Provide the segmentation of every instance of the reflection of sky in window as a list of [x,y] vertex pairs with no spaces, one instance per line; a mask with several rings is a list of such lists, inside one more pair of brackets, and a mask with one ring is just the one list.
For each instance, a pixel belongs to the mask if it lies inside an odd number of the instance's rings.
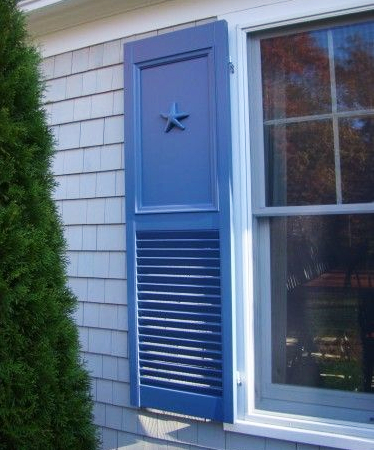
[[350,57],[351,51],[350,53],[351,44],[355,42],[360,43],[367,53],[374,58],[374,25],[373,27],[374,22],[368,22],[347,26],[341,26],[332,29],[333,35],[335,58],[346,59]]
[[318,31],[311,31],[309,34],[311,38],[311,40],[314,40],[316,44],[316,47],[319,47],[320,49],[325,51],[326,55],[328,54],[328,45],[327,34],[326,30],[322,30]]
[[366,122],[367,121],[360,118],[354,118],[350,120],[350,126],[355,129],[358,130],[362,129],[365,126]]
[[370,109],[374,107],[374,96],[372,87],[374,83],[374,22],[369,22],[334,28],[332,32],[334,47],[335,65],[337,89],[337,98],[339,110]]
[[347,126],[348,124],[350,128],[355,130],[361,132],[360,136],[362,141],[368,143],[372,142],[373,140],[373,134],[372,136],[373,130],[372,126],[373,122],[373,117],[369,117],[363,118],[362,117],[358,118],[352,117],[354,118],[344,119],[343,120]]
[[[313,31],[308,33],[310,38],[310,47],[315,49],[319,51],[319,52],[328,58],[328,44],[327,35],[325,31]],[[316,70],[314,64],[310,64],[305,66],[305,73],[312,73]]]

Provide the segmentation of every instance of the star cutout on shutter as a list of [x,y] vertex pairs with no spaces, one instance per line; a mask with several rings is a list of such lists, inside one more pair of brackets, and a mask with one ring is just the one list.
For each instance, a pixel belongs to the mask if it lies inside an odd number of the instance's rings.
[[166,126],[164,131],[167,133],[168,132],[174,127],[176,127],[184,131],[185,127],[185,126],[180,123],[180,120],[186,118],[190,115],[184,112],[178,112],[177,109],[177,103],[173,102],[170,109],[169,113],[161,113],[160,116],[167,120]]

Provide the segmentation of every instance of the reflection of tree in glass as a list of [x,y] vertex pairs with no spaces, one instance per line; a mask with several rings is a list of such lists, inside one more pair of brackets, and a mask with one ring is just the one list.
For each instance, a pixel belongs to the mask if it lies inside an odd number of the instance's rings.
[[[335,151],[339,152],[341,172],[335,177],[333,125],[331,119],[321,119],[283,125],[265,125],[265,144],[267,155],[268,205],[299,205],[335,203],[341,177],[343,203],[373,202],[374,198],[374,118],[364,111],[374,106],[374,25],[369,23],[315,32],[303,33],[261,40],[262,61],[263,103],[265,120],[299,117],[334,112],[330,92],[337,96],[338,111],[352,110],[351,118],[340,118],[338,124],[339,139],[335,139]],[[328,37],[329,32],[332,37],[334,61],[329,62]],[[334,84],[330,85],[330,64],[336,72],[336,93]],[[354,112],[360,110],[360,117]]]
[[[369,24],[337,30],[334,34],[334,43],[336,47],[335,54],[335,67],[337,86],[337,98],[339,110],[356,110],[374,108],[374,102],[374,26]],[[354,31],[350,29],[354,27]]]
[[[335,65],[337,84],[338,110],[362,110],[374,108],[374,25],[369,23],[340,28],[334,31],[335,57]],[[374,117],[354,117],[354,112],[352,118],[339,120],[339,133],[341,156],[343,203],[373,202],[374,198]]]
[[268,155],[268,171],[269,181],[268,204],[275,205],[298,205],[321,204],[331,204],[336,202],[333,138],[331,121],[322,121],[304,122],[291,124],[265,127],[265,144]]
[[340,153],[341,161],[342,183],[343,203],[355,203],[370,202],[374,201],[374,117],[364,118],[342,119],[339,123]]
[[325,32],[312,32],[308,33],[299,33],[294,35],[271,38],[261,41],[263,88],[263,106],[265,119],[300,116],[326,112],[330,112],[331,106],[329,65],[327,43],[327,37]]

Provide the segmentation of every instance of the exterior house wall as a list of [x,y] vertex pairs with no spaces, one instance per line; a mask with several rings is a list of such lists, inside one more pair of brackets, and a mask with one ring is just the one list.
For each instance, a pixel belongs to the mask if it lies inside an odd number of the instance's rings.
[[[56,140],[56,153],[53,165],[56,182],[55,199],[60,209],[68,247],[68,267],[69,285],[79,299],[79,307],[74,316],[79,327],[83,358],[92,377],[92,394],[95,401],[95,421],[102,429],[103,450],[116,448],[185,450],[204,449],[285,449],[296,450],[296,444],[282,443],[278,441],[224,432],[221,424],[147,411],[137,411],[129,406],[129,369],[127,349],[126,262],[123,119],[123,45],[126,40],[146,37],[196,25],[189,22],[180,26],[117,40],[49,57],[44,60],[42,70],[47,83],[45,102],[50,125]],[[206,19],[196,24],[202,24],[213,19]]]
[[[49,56],[44,59],[42,69],[47,85],[45,102],[49,123],[56,139],[56,153],[53,165],[56,181],[55,200],[60,210],[68,246],[68,273],[70,286],[79,299],[79,307],[74,316],[79,327],[83,358],[92,377],[92,393],[95,403],[95,421],[102,433],[103,450],[115,449],[154,450],[329,450],[324,447],[225,431],[220,423],[131,407],[129,401],[129,370],[127,340],[126,256],[125,177],[124,156],[125,148],[123,132],[123,62],[123,45],[127,40],[138,39],[214,20],[206,15],[207,19],[129,36],[124,29],[123,37],[82,48],[76,48],[67,52]],[[136,20],[141,21],[142,9],[136,13]],[[43,41],[48,44],[48,36],[43,36]],[[175,23],[184,22],[179,16]]]
[[[56,153],[53,165],[56,182],[55,199],[60,209],[68,247],[68,267],[69,285],[80,301],[75,317],[79,327],[83,358],[92,377],[92,394],[95,401],[95,422],[102,430],[103,450],[122,448],[138,450],[248,450],[323,450],[318,447],[232,433],[223,431],[222,424],[131,408],[129,401],[129,369],[127,347],[127,321],[125,215],[123,117],[123,45],[126,40],[146,37],[179,28],[175,27],[104,43],[49,57],[44,60],[42,69],[47,83],[45,103],[50,125],[56,140]],[[184,27],[196,25],[188,22]]]

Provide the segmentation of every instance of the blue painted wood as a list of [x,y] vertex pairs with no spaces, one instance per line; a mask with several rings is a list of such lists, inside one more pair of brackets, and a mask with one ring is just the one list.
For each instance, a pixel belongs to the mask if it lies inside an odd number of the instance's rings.
[[[137,208],[138,212],[197,210],[217,209],[218,203],[217,196],[216,149],[214,139],[215,115],[208,113],[214,108],[215,94],[208,88],[214,67],[213,62],[213,48],[207,50],[185,53],[182,60],[180,54],[159,58],[155,57],[150,61],[140,62],[136,65],[138,82],[135,86],[140,100],[138,107],[141,126],[138,130],[138,138],[139,146],[136,153],[136,174],[138,186]],[[168,110],[171,104],[178,104],[181,110],[190,112],[183,122],[185,129],[171,128],[167,134],[163,132],[165,124],[159,112]]]
[[173,127],[177,127],[181,130],[185,130],[185,126],[181,123],[182,120],[190,116],[188,115],[190,114],[183,112],[179,111],[178,107],[176,102],[173,102],[171,106],[170,111],[167,113],[161,113],[161,117],[167,120],[166,126],[164,131],[167,133],[173,129]]
[[164,388],[144,386],[142,390],[142,406],[147,407],[155,407],[154,404],[156,400],[159,409],[179,413],[184,410],[186,414],[199,417],[213,417],[218,421],[224,421],[227,419],[223,414],[224,409],[223,405],[224,399],[218,396],[199,394],[192,392],[185,392]]
[[125,137],[129,327],[131,382],[131,400],[134,405],[162,409],[229,422],[233,422],[233,379],[230,222],[231,149],[227,23],[220,21],[206,25],[125,44]]

